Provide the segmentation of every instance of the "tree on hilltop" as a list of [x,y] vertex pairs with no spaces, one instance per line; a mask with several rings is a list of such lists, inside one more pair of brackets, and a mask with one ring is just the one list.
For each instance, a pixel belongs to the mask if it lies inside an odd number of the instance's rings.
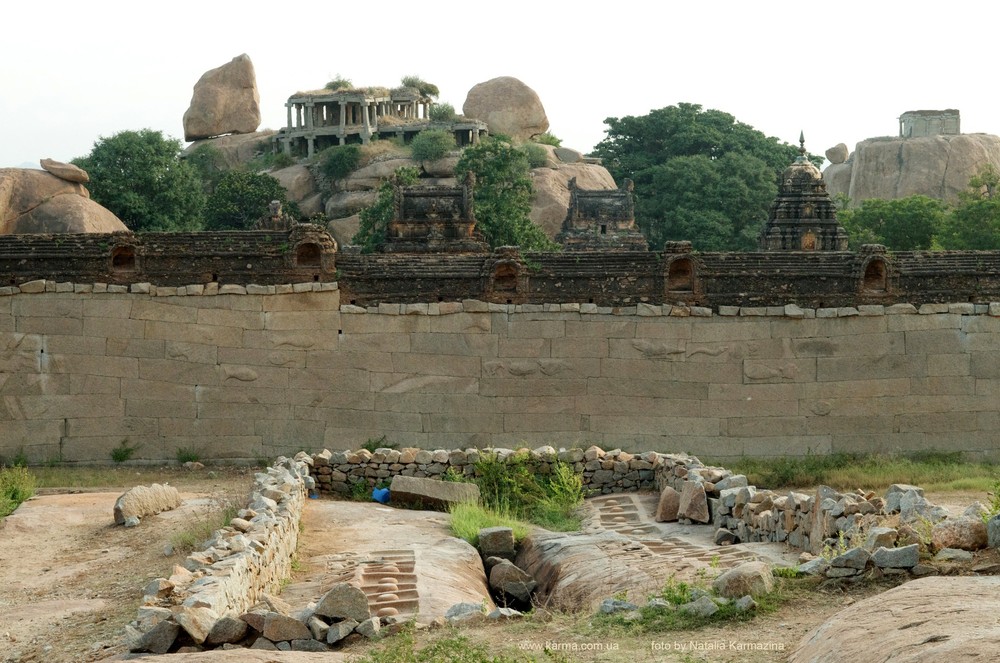
[[123,131],[108,137],[101,137],[94,145],[90,154],[73,160],[72,163],[87,171],[91,179],[88,187],[92,199],[112,211],[132,231],[190,231],[200,229],[205,200],[201,182],[194,168],[180,158],[181,144],[179,140],[164,137],[162,132],[144,129],[139,131]]
[[636,221],[654,248],[668,240],[690,240],[700,250],[754,250],[777,190],[776,177],[798,157],[798,148],[769,137],[724,111],[704,110],[698,104],[682,103],[653,111],[646,115],[606,118],[607,136],[595,148],[594,152],[617,181],[630,177],[635,184]]

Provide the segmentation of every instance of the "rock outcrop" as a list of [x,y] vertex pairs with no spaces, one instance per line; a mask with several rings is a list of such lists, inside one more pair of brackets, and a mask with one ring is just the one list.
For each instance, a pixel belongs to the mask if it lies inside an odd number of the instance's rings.
[[788,659],[790,663],[825,663],[874,660],[913,663],[946,661],[989,660],[994,656],[996,642],[1000,637],[1000,628],[996,616],[996,596],[1000,588],[1000,577],[960,577],[951,576],[918,579],[853,604],[837,613],[802,639]]
[[463,105],[463,114],[468,117],[478,119],[487,123],[490,133],[499,133],[507,135],[516,140],[523,141],[546,131],[550,125],[537,93],[518,79],[511,77],[499,77],[476,85],[470,90]]
[[86,172],[68,164],[44,160],[49,170],[56,170],[59,175],[42,170],[9,168],[0,170],[0,234],[76,233],[128,231],[126,227],[112,212],[90,199],[88,190],[79,182],[86,177]]
[[918,194],[945,200],[954,200],[960,192],[966,189],[970,178],[988,163],[1000,168],[1000,136],[985,134],[963,134],[913,138],[871,138],[858,143],[851,159],[842,164],[834,163],[823,172],[830,195],[846,194],[854,205],[871,198],[894,199]]
[[235,168],[249,161],[260,154],[270,151],[269,138],[277,132],[270,130],[264,130],[250,133],[229,135],[195,141],[184,151],[185,156],[189,155],[203,145],[207,145],[217,151],[218,159],[216,166],[227,170]]
[[227,134],[243,134],[256,132],[261,120],[259,95],[253,65],[248,55],[242,54],[226,64],[205,72],[195,85],[191,104],[183,117],[185,140],[192,141]]

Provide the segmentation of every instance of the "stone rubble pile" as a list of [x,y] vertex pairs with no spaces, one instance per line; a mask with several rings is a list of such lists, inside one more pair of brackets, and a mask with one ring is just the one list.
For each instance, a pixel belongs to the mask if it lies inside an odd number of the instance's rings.
[[247,614],[262,614],[258,603],[272,601],[267,595],[279,592],[283,580],[289,576],[299,530],[299,521],[307,490],[313,485],[306,462],[280,457],[267,471],[256,474],[249,502],[227,526],[216,531],[203,550],[190,554],[182,565],[175,566],[170,578],[159,578],[147,584],[137,618],[128,628],[132,652],[166,653],[184,646],[207,647],[267,637],[257,626],[268,626],[267,633],[274,635],[286,621],[278,618],[246,619]]

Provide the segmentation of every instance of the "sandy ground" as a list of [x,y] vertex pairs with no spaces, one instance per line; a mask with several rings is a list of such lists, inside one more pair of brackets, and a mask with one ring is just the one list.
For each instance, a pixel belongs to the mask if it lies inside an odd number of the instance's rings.
[[[31,499],[0,524],[0,663],[30,662],[63,663],[117,659],[124,657],[123,628],[134,617],[145,583],[166,574],[182,557],[163,554],[173,535],[201,518],[223,488],[206,485],[203,492],[185,492],[182,508],[146,518],[138,528],[113,527],[112,506],[120,491],[71,494],[49,494]],[[607,634],[595,635],[587,615],[545,614],[543,610],[526,622],[472,626],[458,632],[497,651],[531,653],[546,645],[562,650],[566,661],[659,661],[762,662],[781,661],[808,631],[839,610],[892,585],[796,594],[777,612],[745,623],[701,630],[645,636]],[[310,509],[304,522],[298,578],[304,590],[328,575],[328,555],[358,547],[357,533],[371,529],[376,516],[367,511],[355,513],[346,506],[339,516],[330,515],[337,505],[325,504],[323,509]],[[170,657],[169,661],[257,661],[237,652]],[[978,496],[951,493],[927,496],[959,513]],[[442,514],[427,517],[429,536],[445,536]],[[288,656],[271,652],[260,661],[319,661],[306,655]],[[732,650],[730,643],[767,644],[777,651]],[[417,642],[452,634],[450,628],[419,632]],[[383,536],[377,547],[396,548],[407,542]],[[397,522],[410,517],[386,511],[384,523]],[[362,654],[371,644],[351,648],[350,654]],[[224,487],[231,496],[235,485]]]

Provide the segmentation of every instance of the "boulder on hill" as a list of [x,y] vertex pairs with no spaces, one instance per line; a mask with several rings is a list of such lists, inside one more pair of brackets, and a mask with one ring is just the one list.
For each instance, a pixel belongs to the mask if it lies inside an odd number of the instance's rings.
[[[108,233],[129,230],[112,212],[90,199],[87,188],[77,181],[72,181],[43,170],[8,168],[0,170],[0,234],[75,233]],[[87,173],[73,166],[47,160],[50,167],[78,180]]]
[[537,93],[518,79],[511,77],[499,77],[476,85],[469,91],[463,106],[463,114],[468,117],[478,119],[487,123],[490,132],[504,134],[518,141],[525,141],[535,135],[543,133],[549,128],[549,122]]
[[195,85],[191,103],[183,118],[185,140],[192,141],[227,134],[242,134],[256,132],[261,120],[259,95],[253,65],[248,55],[242,54],[226,64],[204,73]]
[[826,158],[833,164],[841,164],[848,160],[849,153],[849,149],[846,144],[840,143],[830,148],[825,153]]
[[829,166],[823,173],[830,195],[846,194],[854,205],[871,198],[896,199],[918,194],[945,200],[955,200],[958,194],[966,189],[970,180],[983,166],[990,164],[1000,168],[1000,136],[985,134],[964,134],[909,138],[873,138],[859,142],[849,162]]
[[532,182],[534,190],[529,218],[542,229],[549,238],[553,238],[561,231],[570,203],[569,181],[576,176],[579,188],[587,190],[613,190],[617,188],[613,178],[603,166],[580,162],[533,169],[532,174]]

